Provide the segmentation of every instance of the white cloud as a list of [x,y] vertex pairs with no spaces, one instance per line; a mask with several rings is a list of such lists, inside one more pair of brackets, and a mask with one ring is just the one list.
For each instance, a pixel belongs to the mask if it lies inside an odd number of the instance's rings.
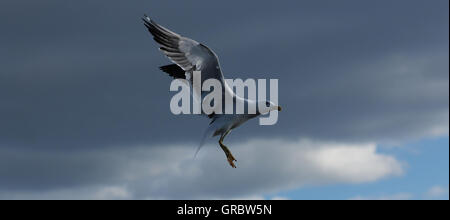
[[20,191],[16,190],[4,191],[0,191],[0,199],[29,200],[54,200],[52,199],[61,200],[67,199],[80,200],[113,200],[128,199],[132,199],[131,195],[125,187],[119,186],[86,186],[82,187],[70,187],[62,189],[57,189],[45,191],[41,191],[37,190],[33,191],[28,190]]
[[93,198],[96,199],[102,200],[121,199],[126,199],[130,198],[130,194],[127,190],[126,188],[122,187],[112,186],[114,187],[106,187],[99,189],[101,190],[96,191]]
[[271,198],[273,200],[289,200],[289,198],[280,196],[276,196]]
[[327,176],[337,181],[357,183],[374,181],[388,174],[398,174],[402,173],[401,166],[395,158],[389,156],[377,154],[375,144],[358,145],[333,144],[331,145],[325,145],[326,147],[315,146],[316,149],[310,149],[306,155],[310,163],[314,166],[317,171],[322,172],[322,176]]
[[408,200],[413,199],[413,197],[414,195],[410,193],[397,193],[395,194],[389,195],[375,196],[371,197],[361,196],[357,196],[349,199],[352,200]]
[[425,199],[436,199],[447,198],[448,200],[449,194],[449,187],[448,185],[445,187],[437,185],[432,187],[425,193]]
[[[25,198],[29,197],[54,198],[120,199],[223,199],[249,198],[254,199],[263,199],[265,195],[269,195],[284,190],[299,188],[306,184],[312,185],[344,183],[355,184],[374,181],[387,177],[403,174],[403,165],[393,157],[377,152],[376,144],[352,144],[321,142],[305,140],[292,141],[280,140],[254,140],[249,142],[229,144],[231,150],[237,159],[237,169],[233,169],[227,164],[224,154],[217,145],[207,145],[199,154],[197,158],[193,159],[195,145],[191,148],[179,145],[146,147],[114,148],[107,152],[101,151],[75,152],[69,155],[60,153],[35,154],[31,157],[22,160],[32,164],[34,160],[41,161],[40,157],[45,158],[47,166],[58,165],[61,172],[57,178],[66,178],[60,175],[72,175],[64,169],[71,169],[81,161],[92,166],[76,175],[96,176],[98,172],[109,174],[107,181],[80,183],[81,186],[54,186],[46,190],[41,190],[37,195],[18,190],[2,194],[0,188],[0,198]],[[46,178],[53,179],[45,168],[44,168],[32,171],[43,178],[44,183]],[[25,178],[19,177],[17,181],[23,181]],[[81,176],[76,179],[88,179]],[[15,183],[13,178],[10,182]]]

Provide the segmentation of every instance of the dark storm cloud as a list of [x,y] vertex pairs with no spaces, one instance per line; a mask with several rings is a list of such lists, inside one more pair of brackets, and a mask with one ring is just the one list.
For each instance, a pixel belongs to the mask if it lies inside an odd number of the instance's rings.
[[270,134],[278,136],[293,137],[301,136],[322,139],[363,140],[403,140],[411,137],[428,135],[430,130],[448,127],[448,1],[404,1],[327,1],[264,3],[201,2],[201,4],[173,2],[88,2],[66,3],[58,1],[43,1],[38,3],[2,2],[1,36],[0,111],[0,144],[17,147],[59,148],[116,146],[167,141],[197,140],[208,121],[194,116],[174,116],[169,111],[169,79],[156,68],[169,62],[158,51],[138,18],[146,12],[165,26],[208,45],[219,55],[226,77],[280,78],[280,101],[285,107],[276,126],[258,127],[254,121],[246,127],[255,129],[240,129],[240,138],[247,134],[254,136]]
[[[157,143],[182,142],[197,143],[208,121],[196,116],[174,116],[169,111],[169,78],[156,68],[169,62],[160,53],[139,19],[145,12],[165,26],[208,45],[219,55],[226,77],[280,78],[280,102],[283,107],[277,126],[261,127],[254,121],[239,129],[239,134],[231,135],[229,141],[260,136],[295,139],[299,136],[322,140],[354,141],[402,141],[445,132],[448,127],[448,1],[357,1],[261,2],[257,4],[239,1],[203,1],[199,4],[190,2],[170,1],[153,2],[145,1],[129,3],[121,1],[80,1],[69,3],[58,1],[41,1],[34,3],[18,1],[1,1],[0,6],[0,25],[2,32],[0,38],[0,190],[22,191],[47,190],[100,186],[118,183],[125,184],[130,180],[129,171],[141,173],[146,180],[147,169],[158,169],[159,164],[170,166],[166,158],[177,159],[169,156],[159,158],[152,154],[126,154],[128,146],[153,146]],[[147,189],[149,183],[158,184],[159,179],[139,182],[135,188]],[[254,188],[255,181],[241,184],[243,192]],[[209,195],[230,193],[212,188]],[[167,178],[173,183],[186,180],[181,178]],[[138,156],[139,165],[130,159]],[[156,194],[162,196],[166,191],[157,190]],[[281,173],[274,167],[273,174]],[[208,173],[217,173],[212,167]],[[177,174],[177,169],[167,175]],[[286,182],[293,181],[288,175]]]

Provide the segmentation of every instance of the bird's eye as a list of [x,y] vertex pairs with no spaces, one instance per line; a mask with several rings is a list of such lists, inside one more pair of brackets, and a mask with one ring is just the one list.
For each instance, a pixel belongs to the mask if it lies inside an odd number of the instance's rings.
[[270,104],[267,100],[266,102],[266,106],[269,107],[270,107]]

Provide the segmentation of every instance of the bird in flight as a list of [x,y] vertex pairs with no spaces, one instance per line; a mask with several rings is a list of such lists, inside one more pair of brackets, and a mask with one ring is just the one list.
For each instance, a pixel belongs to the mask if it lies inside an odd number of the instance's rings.
[[[156,23],[145,14],[142,20],[155,41],[159,44],[159,48],[174,64],[159,67],[164,72],[176,79],[184,79],[188,81],[191,87],[193,86],[193,71],[201,71],[201,86],[207,79],[216,79],[222,84],[222,96],[233,97],[233,103],[242,102],[248,108],[249,104],[261,104],[255,100],[251,100],[237,96],[226,82],[221,70],[217,55],[210,49],[206,46],[196,41],[178,34]],[[276,110],[281,111],[281,107],[269,101],[261,101],[267,108],[256,109],[256,112],[252,114],[248,113],[240,114],[217,114],[213,113],[208,115],[203,112],[201,113],[212,119],[205,133],[197,152],[203,144],[205,138],[209,137],[220,136],[219,144],[226,156],[227,160],[231,167],[236,168],[235,161],[237,161],[228,148],[223,143],[225,137],[234,129],[250,119],[257,117],[270,111]],[[203,98],[207,93],[201,92],[200,96]]]

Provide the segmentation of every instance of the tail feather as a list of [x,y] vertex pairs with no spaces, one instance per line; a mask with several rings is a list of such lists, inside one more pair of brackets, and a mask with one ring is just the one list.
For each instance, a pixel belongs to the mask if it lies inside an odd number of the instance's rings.
[[197,155],[200,150],[203,146],[207,138],[208,138],[212,137],[216,130],[216,128],[215,124],[210,124],[206,130],[205,131],[199,145],[196,150],[194,156],[195,159]]

